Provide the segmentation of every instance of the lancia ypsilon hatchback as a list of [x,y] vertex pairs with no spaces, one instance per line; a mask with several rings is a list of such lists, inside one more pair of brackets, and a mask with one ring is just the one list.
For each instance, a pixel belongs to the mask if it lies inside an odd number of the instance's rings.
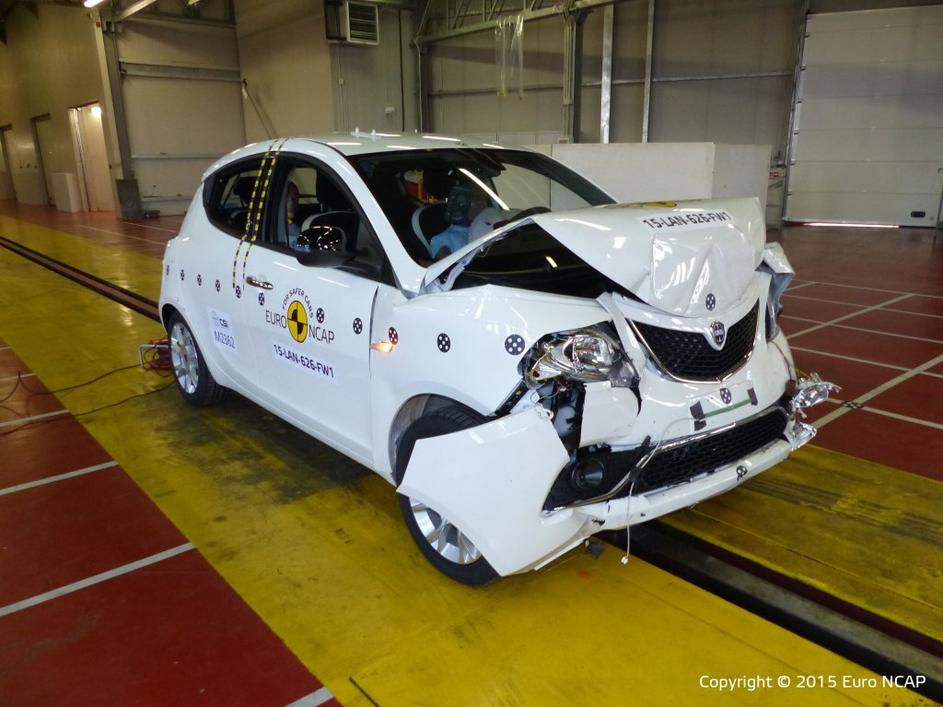
[[222,158],[207,171],[180,229],[166,249],[160,305],[177,383],[186,401],[205,406],[231,388],[393,483],[410,533],[425,556],[446,575],[469,584],[541,567],[597,532],[643,522],[732,489],[774,465],[812,437],[815,428],[801,421],[802,409],[827,397],[831,384],[798,375],[777,321],[780,299],[794,273],[780,247],[766,243],[763,217],[756,199],[620,204],[586,179],[543,154],[440,136],[385,136],[356,133],[319,139],[285,139],[250,145]]

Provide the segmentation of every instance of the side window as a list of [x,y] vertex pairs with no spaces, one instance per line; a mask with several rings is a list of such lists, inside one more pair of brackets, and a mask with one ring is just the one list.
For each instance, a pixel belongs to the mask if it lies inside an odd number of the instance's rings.
[[220,229],[234,236],[244,235],[249,214],[253,192],[261,168],[261,158],[241,162],[234,166],[222,170],[209,178],[205,188],[204,206],[209,220]]
[[319,227],[329,226],[343,232],[343,240],[338,245],[351,259],[339,268],[377,280],[388,280],[389,267],[379,241],[349,192],[333,174],[309,162],[293,161],[285,158],[274,185],[277,197],[271,201],[275,210],[268,220],[269,227],[265,239],[269,244],[281,250],[292,251],[296,248],[299,236],[304,233],[313,238]]

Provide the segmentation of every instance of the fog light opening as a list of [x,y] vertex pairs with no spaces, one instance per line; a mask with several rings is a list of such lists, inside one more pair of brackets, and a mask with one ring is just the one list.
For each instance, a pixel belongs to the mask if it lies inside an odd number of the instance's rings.
[[597,459],[590,458],[576,461],[570,473],[570,481],[573,487],[581,491],[585,491],[598,488],[601,484],[605,476],[605,466]]

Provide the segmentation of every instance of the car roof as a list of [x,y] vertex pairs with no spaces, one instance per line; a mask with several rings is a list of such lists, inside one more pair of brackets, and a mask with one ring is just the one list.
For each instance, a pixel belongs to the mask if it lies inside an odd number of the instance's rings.
[[483,141],[474,138],[424,133],[405,133],[367,132],[356,130],[349,133],[337,133],[322,135],[271,139],[248,144],[221,157],[204,172],[202,179],[224,166],[241,158],[259,154],[280,143],[278,149],[283,149],[294,142],[294,149],[303,149],[302,143],[311,142],[329,147],[346,156],[383,153],[402,150],[461,149],[502,149],[527,150],[527,148],[495,142]]
[[514,147],[496,142],[484,141],[474,138],[428,133],[399,133],[356,130],[350,133],[340,133],[302,138],[311,140],[332,147],[347,156],[385,152],[392,150],[416,150],[452,148],[477,148],[504,149]]

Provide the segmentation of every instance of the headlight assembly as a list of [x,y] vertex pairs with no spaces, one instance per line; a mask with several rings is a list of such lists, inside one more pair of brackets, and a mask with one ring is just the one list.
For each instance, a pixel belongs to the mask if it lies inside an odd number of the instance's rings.
[[611,381],[614,386],[629,387],[638,381],[637,373],[633,364],[626,356],[615,339],[596,327],[557,335],[537,345],[527,369],[526,378],[530,385],[535,386],[559,377],[584,382]]
[[783,306],[774,303],[771,298],[767,301],[766,314],[766,339],[769,341],[776,337],[780,332],[780,328],[778,322],[778,316]]
[[795,273],[779,243],[768,243],[764,249],[764,261],[758,270],[769,273],[771,277],[766,309],[766,338],[768,342],[780,333],[778,319],[782,310],[782,297],[793,278]]

